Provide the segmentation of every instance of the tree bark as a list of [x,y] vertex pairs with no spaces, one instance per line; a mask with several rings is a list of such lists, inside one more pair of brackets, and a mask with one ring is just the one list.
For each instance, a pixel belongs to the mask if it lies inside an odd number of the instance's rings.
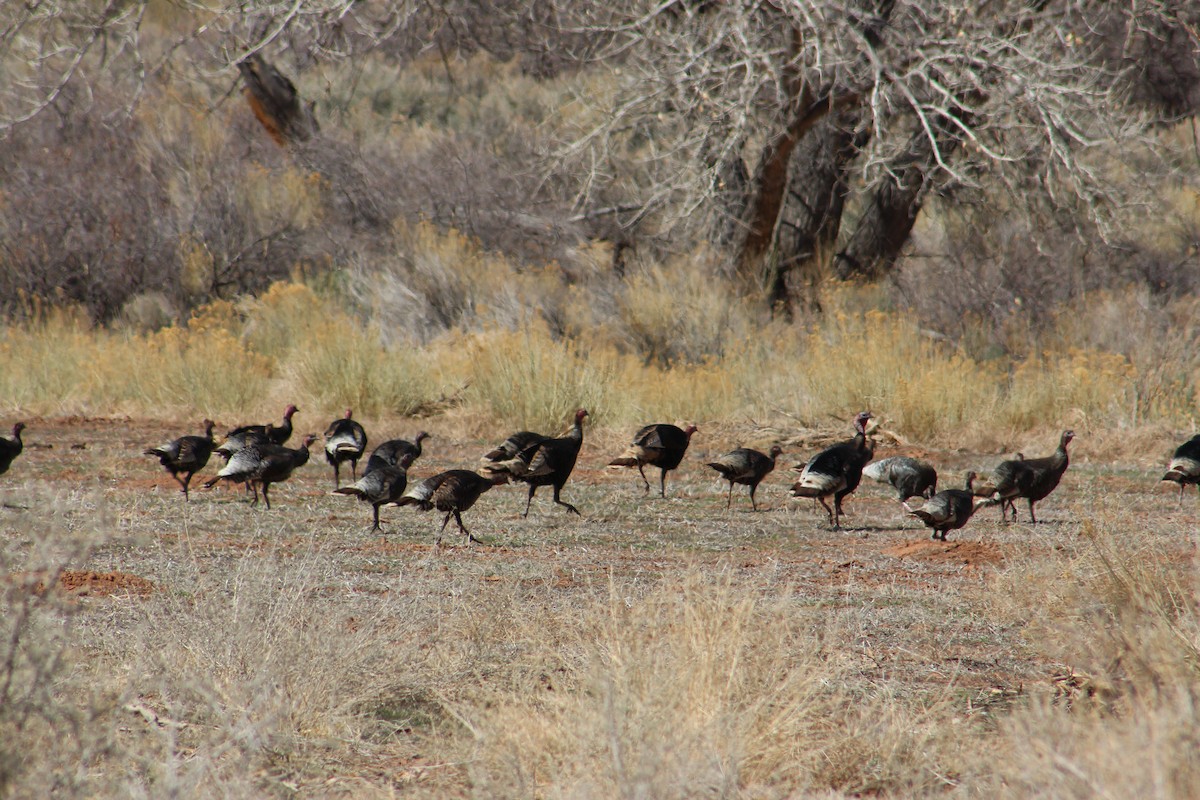
[[870,130],[857,125],[862,115],[852,110],[825,120],[803,142],[794,156],[788,188],[788,196],[776,236],[774,257],[769,266],[767,285],[768,301],[790,315],[798,284],[802,289],[801,301],[809,308],[820,308],[815,290],[835,250],[848,191],[847,168],[869,140]]
[[958,126],[944,119],[933,122],[934,141],[931,141],[925,129],[920,127],[910,139],[907,152],[892,168],[890,177],[882,182],[873,193],[843,250],[835,255],[834,264],[836,276],[844,280],[856,278],[874,280],[888,273],[893,267],[911,232],[924,201],[929,178],[937,169],[938,152],[945,161],[961,144]]
[[256,117],[275,141],[281,146],[309,140],[319,128],[312,112],[312,103],[302,103],[294,84],[282,73],[258,54],[254,54],[237,64],[245,84],[244,93]]

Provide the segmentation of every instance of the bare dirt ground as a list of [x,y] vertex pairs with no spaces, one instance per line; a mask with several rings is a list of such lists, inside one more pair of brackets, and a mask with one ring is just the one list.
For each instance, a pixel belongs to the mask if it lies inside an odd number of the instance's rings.
[[[947,542],[932,541],[926,528],[904,515],[890,488],[867,482],[846,502],[845,530],[834,531],[816,503],[787,498],[792,465],[804,461],[814,450],[786,452],[758,493],[760,512],[752,513],[744,487],[735,487],[733,509],[725,510],[726,485],[703,462],[740,443],[717,435],[698,435],[681,469],[668,475],[666,499],[657,496],[657,469],[647,469],[653,492],[645,495],[636,471],[603,468],[624,442],[624,431],[587,435],[579,464],[562,495],[584,513],[579,518],[552,504],[549,489],[539,489],[528,519],[521,518],[526,488],[503,485],[486,494],[463,518],[483,544],[466,546],[449,528],[441,548],[433,548],[441,515],[397,508],[383,510],[384,535],[369,533],[370,507],[331,493],[334,477],[316,444],[311,461],[292,479],[272,488],[273,510],[250,506],[240,487],[198,488],[220,463],[216,458],[193,482],[192,501],[186,504],[174,481],[144,449],[189,432],[191,427],[125,419],[28,419],[25,452],[0,481],[0,535],[13,540],[64,527],[98,531],[99,544],[55,575],[14,571],[6,577],[39,592],[56,585],[93,614],[110,615],[105,604],[128,603],[148,611],[195,590],[186,583],[194,573],[233,573],[236,560],[265,551],[284,559],[320,553],[325,571],[317,590],[338,622],[352,632],[373,600],[411,593],[470,593],[483,613],[492,597],[520,595],[569,608],[574,597],[599,597],[613,584],[647,585],[694,570],[717,574],[766,594],[787,590],[816,609],[870,609],[840,645],[846,657],[858,659],[863,674],[899,693],[954,692],[966,716],[987,714],[990,706],[1039,687],[1052,691],[1064,668],[1024,646],[1020,634],[978,613],[979,602],[995,577],[1011,566],[1064,558],[1084,547],[1088,518],[1128,519],[1130,534],[1172,537],[1193,531],[1199,510],[1192,492],[1180,507],[1152,465],[1076,462],[1056,493],[1039,505],[1040,525],[1029,525],[1023,504],[1019,524],[1000,525],[998,509],[987,508]],[[383,749],[333,753],[295,770],[287,779],[299,787],[358,780],[393,788],[422,783],[434,795],[465,782],[465,771],[430,768],[425,732],[418,725],[409,738],[402,727]],[[494,440],[458,439],[433,428],[423,456],[409,472],[412,480],[452,467],[472,467]],[[941,488],[959,485],[965,468],[988,469],[1004,454],[923,452],[942,472]],[[369,431],[373,442],[416,433],[413,424]],[[1180,558],[1191,558],[1188,537],[1179,537]],[[91,643],[104,659],[103,644]]]

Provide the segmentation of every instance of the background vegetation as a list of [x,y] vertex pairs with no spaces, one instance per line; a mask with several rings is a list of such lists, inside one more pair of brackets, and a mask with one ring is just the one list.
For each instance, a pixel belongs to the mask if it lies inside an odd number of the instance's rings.
[[[188,7],[148,2],[139,16],[97,14],[94,8],[10,8],[5,55],[12,76],[0,148],[4,396],[13,411],[117,410],[159,414],[265,411],[292,397],[325,410],[349,404],[375,414],[429,413],[455,406],[515,425],[555,425],[573,404],[597,405],[602,418],[628,426],[645,416],[816,420],[886,406],[890,426],[907,438],[943,441],[987,427],[1019,430],[1084,418],[1101,427],[1188,426],[1196,408],[1197,155],[1188,41],[1173,41],[1171,75],[1149,75],[1137,38],[1191,19],[1168,4],[1121,18],[1129,37],[1125,67],[1114,66],[1105,32],[1091,60],[1073,52],[1041,108],[1049,115],[1105,69],[1119,88],[1090,105],[1091,138],[1073,143],[1069,169],[1038,173],[1036,157],[978,161],[970,147],[945,150],[946,167],[928,169],[911,231],[880,282],[846,282],[836,235],[817,262],[787,276],[785,315],[777,286],[747,287],[744,239],[716,237],[723,196],[684,190],[686,146],[669,156],[678,121],[666,112],[644,115],[649,74],[636,46],[676,54],[686,33],[663,16],[616,56],[621,5],[609,17],[584,4],[563,6],[558,24],[532,23],[521,3],[485,9],[464,3],[454,23],[425,6],[363,6],[332,49],[334,5],[312,4],[292,20],[267,4],[220,12],[201,30]],[[227,44],[254,41],[292,79],[319,127],[280,146],[257,121],[242,96]],[[859,236],[883,181],[872,171],[846,187],[842,244]],[[729,18],[680,4],[698,32],[719,24],[749,25],[764,48],[771,42],[751,10]],[[883,2],[873,12],[901,38],[922,10]],[[1042,17],[1030,17],[1029,37],[1065,32],[1090,13],[1085,3],[1044,30]],[[1020,125],[987,105],[988,125],[971,132],[1009,142]],[[66,48],[36,65],[21,65],[35,30]],[[1017,32],[988,28],[1000,9],[962,36],[984,42]],[[123,49],[101,56],[68,21]],[[1015,193],[1022,162],[1046,191]],[[606,126],[622,102],[637,136]],[[861,151],[872,165],[886,162],[878,120],[876,141]],[[787,248],[779,238],[761,260],[767,277]],[[703,224],[675,225],[689,202]],[[569,23],[591,20],[596,34],[578,38]],[[748,138],[739,158],[748,173],[756,150]],[[717,48],[704,63],[714,71],[729,54]],[[678,91],[707,91],[699,74]],[[141,65],[134,82],[120,65]],[[851,66],[862,51],[839,54]],[[778,232],[796,229],[784,214]]]

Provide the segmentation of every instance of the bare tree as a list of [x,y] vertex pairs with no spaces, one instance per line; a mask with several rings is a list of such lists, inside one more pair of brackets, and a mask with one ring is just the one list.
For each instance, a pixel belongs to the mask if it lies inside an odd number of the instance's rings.
[[[948,186],[968,188],[995,182],[1025,192],[1032,183],[1062,205],[1082,204],[1103,227],[1106,213],[1122,201],[1089,154],[1118,142],[1137,139],[1155,119],[1128,102],[1137,89],[1146,101],[1191,114],[1197,90],[1194,5],[1180,0],[1112,4],[1101,0],[991,0],[982,3],[929,0],[796,0],[766,3],[643,2],[631,0],[594,20],[612,42],[607,56],[620,67],[621,86],[595,126],[574,142],[574,151],[626,153],[631,147],[652,164],[639,191],[663,202],[659,222],[669,229],[704,219],[719,241],[720,219],[731,215],[727,200],[716,195],[731,162],[741,159],[750,178],[737,221],[742,232],[729,258],[744,282],[774,303],[785,303],[786,272],[816,256],[843,276],[877,276],[892,269],[926,197]],[[1170,74],[1147,68],[1153,43],[1172,44]],[[650,143],[629,138],[648,119],[661,120]],[[840,229],[843,247],[826,246]],[[789,218],[788,186],[797,212]],[[847,223],[840,218],[853,209],[859,213]],[[826,124],[836,115],[844,115],[842,124]]]

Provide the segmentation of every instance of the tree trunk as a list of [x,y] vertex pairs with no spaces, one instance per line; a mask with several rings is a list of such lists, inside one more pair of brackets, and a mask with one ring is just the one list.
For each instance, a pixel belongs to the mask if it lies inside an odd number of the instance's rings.
[[319,128],[312,112],[313,103],[302,103],[293,83],[282,73],[258,54],[254,54],[237,64],[245,84],[244,93],[256,117],[275,141],[281,146],[309,140]]
[[[768,263],[768,255],[775,238],[787,197],[789,174],[794,153],[799,143],[811,134],[814,128],[833,113],[859,105],[864,100],[858,91],[836,91],[832,85],[815,87],[797,67],[791,67],[788,81],[792,96],[792,115],[783,131],[767,142],[752,181],[745,216],[745,234],[736,257],[736,271],[746,284],[764,292],[774,307],[791,316],[790,299],[786,284],[786,264],[775,259],[775,264]],[[876,0],[865,7],[872,13],[855,18],[854,22],[870,47],[878,47],[896,0]],[[804,49],[800,31],[793,29],[790,55],[794,57]]]
[[[929,175],[937,169],[937,160],[933,144],[923,127],[910,138],[907,154],[893,166],[890,177],[884,180],[874,192],[845,247],[835,258],[835,274],[842,279],[861,278],[871,280],[881,277],[891,270],[908,239],[923,204]],[[959,127],[945,120],[934,123],[934,135],[942,160],[946,159],[960,146]]]
[[846,199],[849,190],[846,169],[865,145],[870,135],[869,130],[856,127],[861,115],[848,111],[826,120],[809,135],[795,153],[788,188],[788,197],[777,232],[774,255],[768,273],[768,298],[773,307],[790,314],[797,284],[801,287],[801,299],[809,308],[819,308],[816,293],[820,279],[835,250]]

